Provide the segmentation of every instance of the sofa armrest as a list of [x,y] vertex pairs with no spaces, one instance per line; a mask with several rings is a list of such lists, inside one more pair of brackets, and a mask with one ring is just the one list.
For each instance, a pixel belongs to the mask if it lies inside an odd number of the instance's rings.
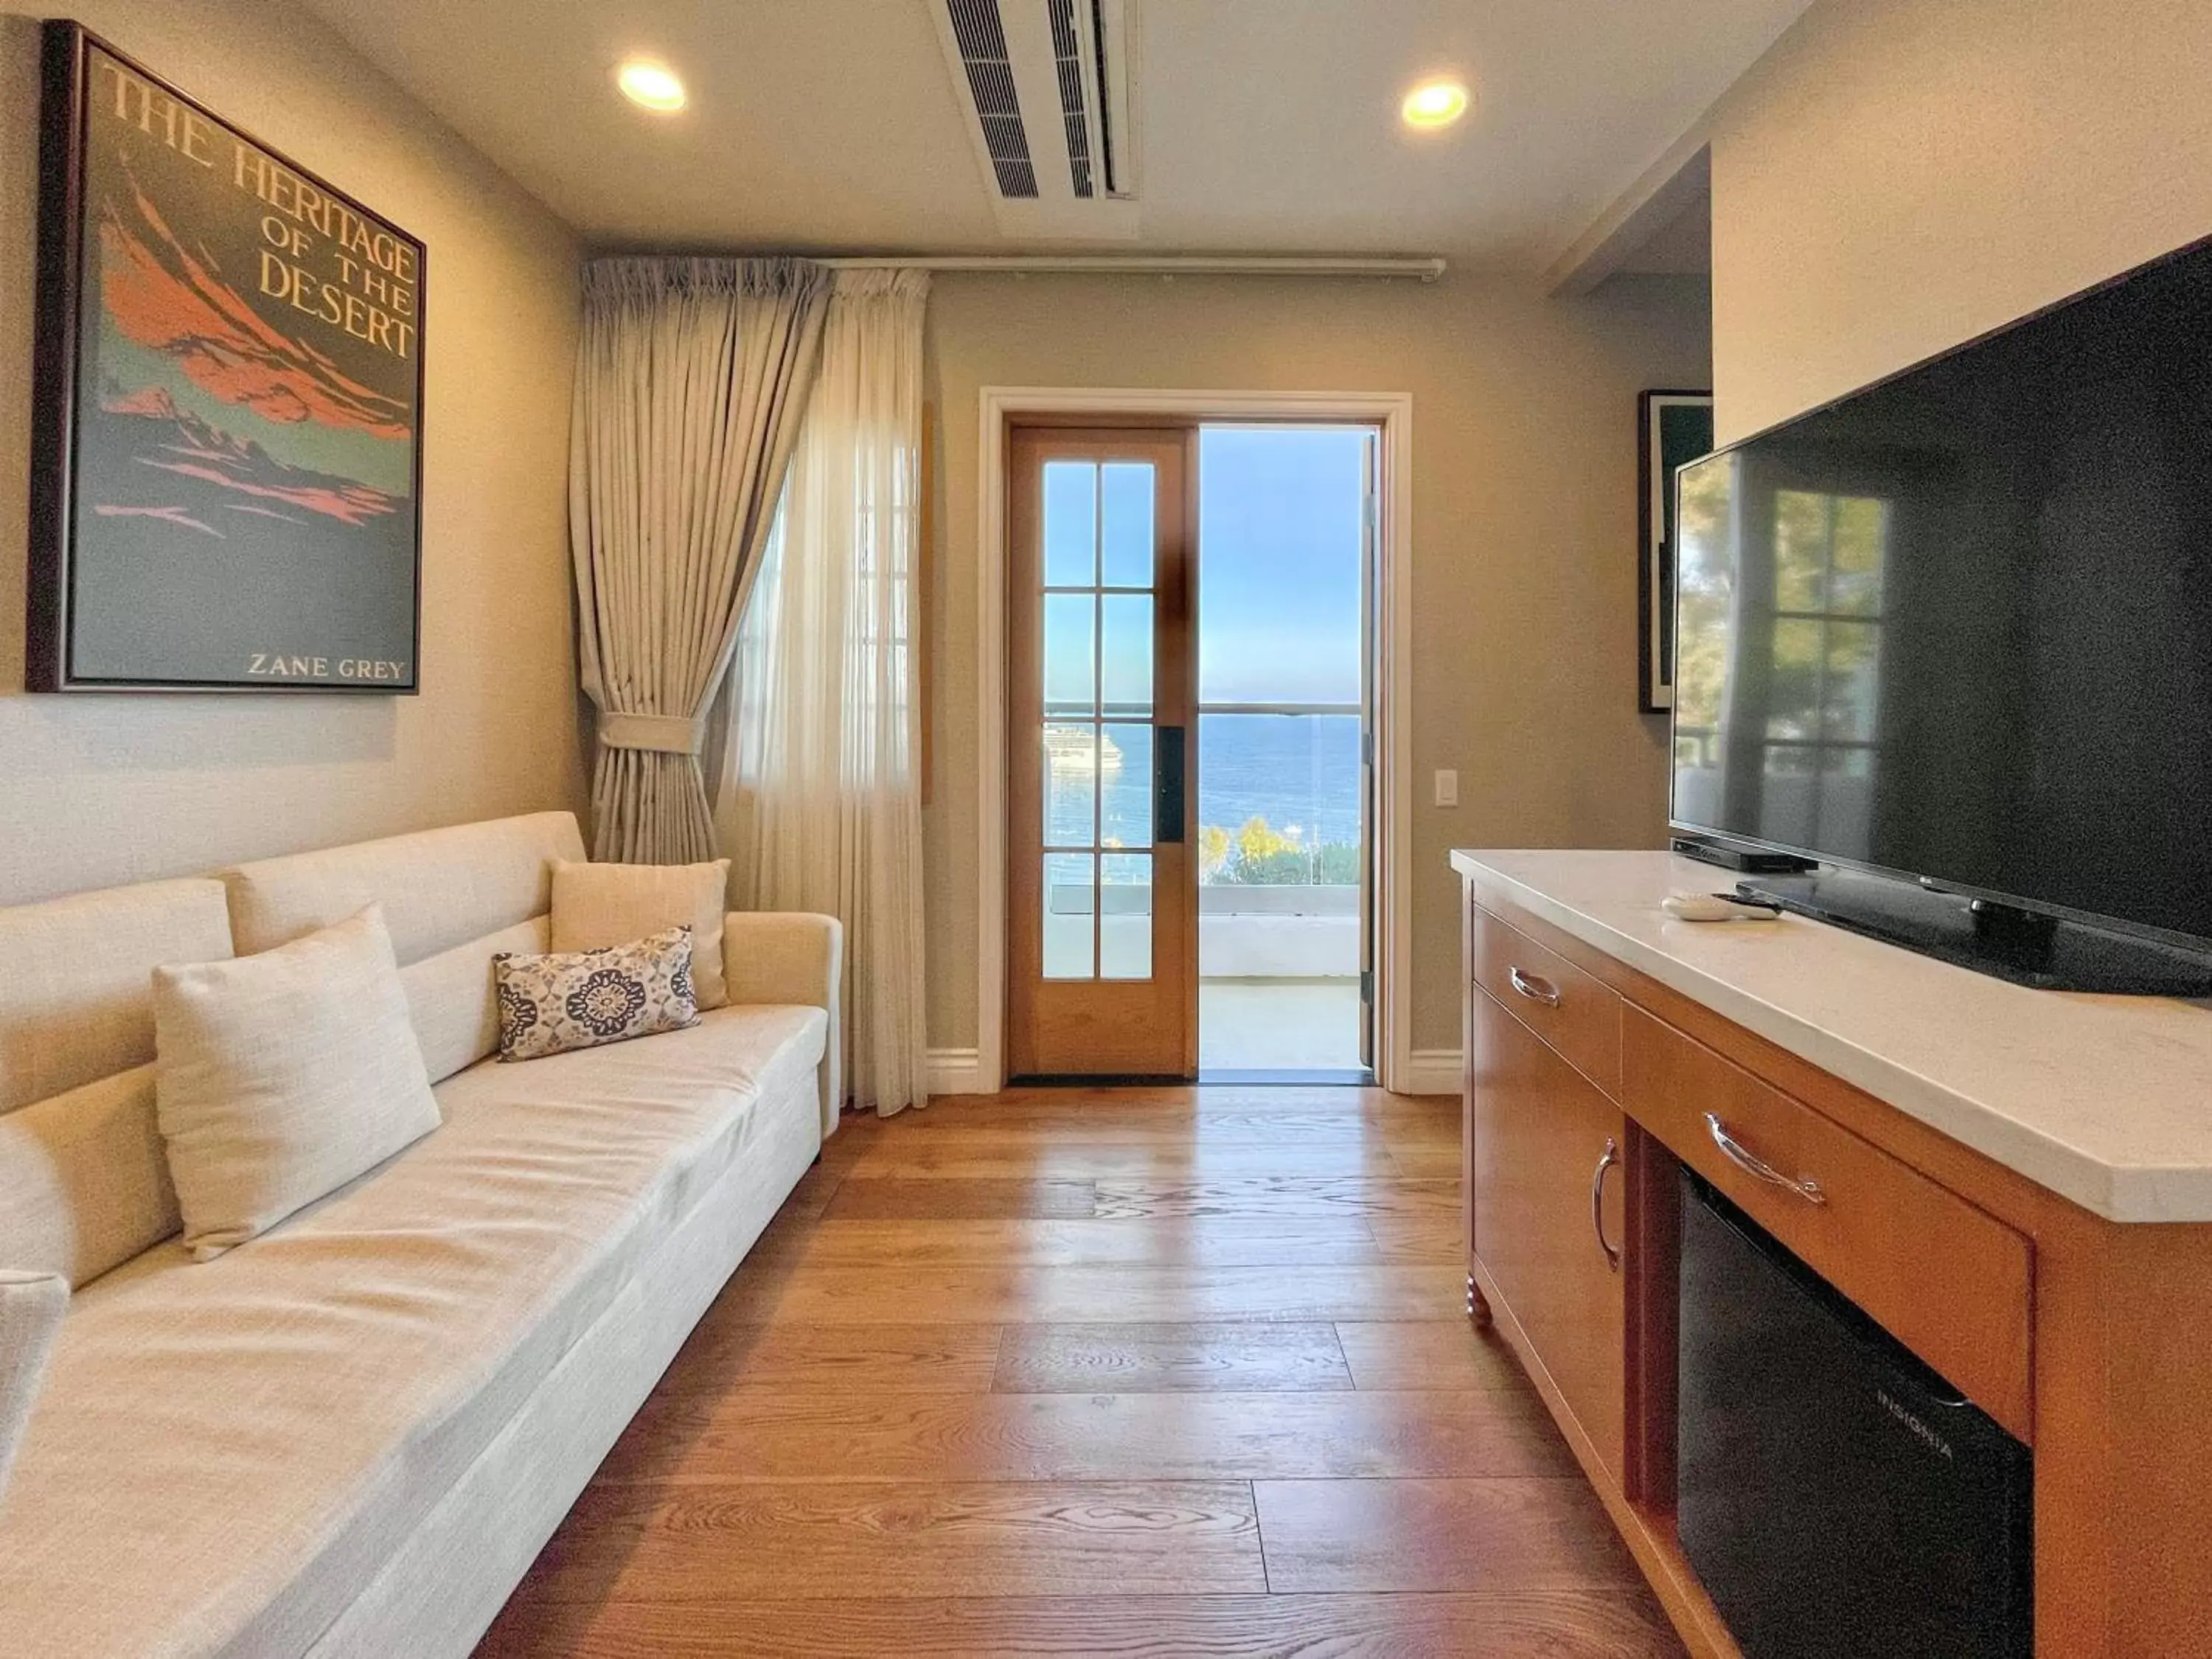
[[841,992],[842,972],[842,925],[835,917],[807,913],[731,912],[726,917],[722,949],[729,1003],[822,1007],[829,1017],[826,1045],[820,1072],[823,1137],[835,1132],[842,1103]]

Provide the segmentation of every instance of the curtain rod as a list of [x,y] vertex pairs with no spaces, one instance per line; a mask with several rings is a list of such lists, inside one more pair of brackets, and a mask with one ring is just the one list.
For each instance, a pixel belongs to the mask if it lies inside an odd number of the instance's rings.
[[1297,276],[1358,276],[1437,281],[1447,265],[1443,258],[1109,255],[978,255],[827,257],[815,262],[832,269],[916,269],[933,271],[1109,275],[1241,275]]

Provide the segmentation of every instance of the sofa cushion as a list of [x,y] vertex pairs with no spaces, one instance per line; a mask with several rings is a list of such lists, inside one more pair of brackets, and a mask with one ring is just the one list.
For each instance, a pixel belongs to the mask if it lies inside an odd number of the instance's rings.
[[495,1051],[497,1025],[490,959],[496,951],[545,950],[552,864],[585,855],[573,814],[548,812],[466,824],[257,861],[224,872],[231,919],[240,953],[265,950],[349,916],[372,902],[383,905],[430,1078],[436,1082]]
[[698,1007],[703,1011],[722,1006],[728,1000],[722,959],[729,860],[682,866],[557,861],[554,866],[551,890],[551,950],[563,953],[614,946],[677,926],[690,926],[694,949],[693,978]]
[[477,1066],[437,1090],[447,1124],[368,1176],[211,1265],[191,1266],[180,1245],[164,1245],[85,1290],[71,1310],[0,1516],[0,1625],[26,1655],[279,1655],[301,1652],[345,1608],[621,1289],[639,1261],[764,1132],[756,1105],[809,1111],[826,1021],[820,1009],[745,1007],[720,1010],[680,1033],[513,1066]]
[[177,1229],[177,1212],[155,1125],[151,971],[157,964],[227,959],[232,953],[222,886],[211,879],[157,882],[0,910],[0,1267],[60,1273],[79,1285],[159,1243]]
[[157,1036],[157,1116],[184,1224],[184,1243],[208,1261],[381,1163],[441,1123],[380,907],[372,904],[353,917],[277,948],[228,962],[160,967],[153,975]]
[[98,1080],[0,1117],[0,1267],[58,1273],[79,1287],[177,1233],[181,1220],[157,1126],[155,1068],[150,1064]]
[[52,1346],[63,1323],[70,1295],[68,1282],[58,1274],[0,1270],[0,1503],[3,1503],[5,1489],[18,1444],[38,1397]]

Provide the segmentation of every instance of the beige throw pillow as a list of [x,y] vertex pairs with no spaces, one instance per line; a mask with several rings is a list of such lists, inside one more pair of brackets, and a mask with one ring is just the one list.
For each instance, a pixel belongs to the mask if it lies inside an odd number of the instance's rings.
[[555,861],[550,903],[550,949],[556,952],[592,951],[627,944],[672,927],[687,925],[691,930],[693,984],[700,1010],[718,1008],[727,1001],[722,951],[729,860],[684,866],[663,866]]
[[156,1115],[182,1218],[185,1243],[204,1261],[250,1238],[400,1151],[441,1122],[381,911],[374,904],[349,919],[281,947],[233,960],[155,969]]
[[501,1021],[500,1046],[502,1061],[524,1060],[689,1027],[697,1023],[690,930],[678,926],[621,945],[580,951],[532,954],[496,953],[492,958]]
[[69,1304],[70,1291],[67,1279],[54,1273],[0,1271],[0,1492],[3,1490]]

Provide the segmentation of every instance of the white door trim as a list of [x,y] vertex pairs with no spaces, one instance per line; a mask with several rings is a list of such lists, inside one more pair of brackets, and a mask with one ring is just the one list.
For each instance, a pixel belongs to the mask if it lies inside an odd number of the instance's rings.
[[1396,1089],[1413,1082],[1411,984],[1411,665],[1413,400],[1410,394],[986,386],[980,393],[976,709],[979,854],[976,956],[978,1027],[974,1086],[982,1093],[1000,1091],[1005,1078],[1006,835],[1006,432],[1011,421],[1024,415],[1158,416],[1202,420],[1271,419],[1373,423],[1379,427],[1382,476],[1376,541],[1381,608],[1375,718],[1377,759],[1376,1071],[1382,1087]]

